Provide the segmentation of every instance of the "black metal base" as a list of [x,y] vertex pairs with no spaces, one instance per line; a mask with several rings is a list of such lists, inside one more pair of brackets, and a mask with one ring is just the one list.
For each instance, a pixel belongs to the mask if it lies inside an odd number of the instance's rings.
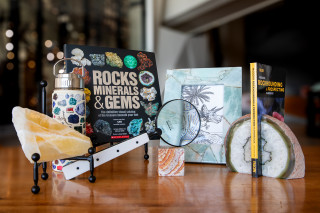
[[147,143],[143,146],[145,146],[145,152],[144,159],[147,160],[149,159],[148,150],[148,143]]
[[90,166],[90,174],[91,174],[89,178],[88,177],[89,182],[94,183],[96,181],[96,177],[94,175],[94,160],[92,155],[94,154],[96,150],[95,151],[95,147],[92,147],[88,149],[88,153],[91,155],[87,157],[83,156],[74,157],[65,159],[63,160],[78,160],[76,161],[83,160],[88,161]]
[[47,162],[43,162],[42,164],[43,172],[41,175],[41,177],[43,180],[47,180],[49,175],[48,174],[46,171],[47,167]]
[[39,193],[40,189],[40,187],[38,185],[38,160],[40,159],[40,155],[38,153],[34,153],[32,156],[32,159],[34,162],[33,175],[34,185],[31,189],[32,193],[35,194]]
[[[47,180],[49,175],[48,174],[46,171],[47,167],[47,163],[46,162],[40,163],[38,163],[40,156],[38,153],[34,153],[32,156],[32,160],[34,161],[33,174],[34,186],[32,186],[31,191],[33,194],[37,194],[40,192],[40,188],[38,185],[38,179],[39,181],[38,173],[39,165],[42,164],[43,172],[41,175],[41,177],[43,180]],[[90,166],[90,172],[91,174],[89,178],[88,177],[89,182],[93,183],[96,181],[96,177],[94,175],[94,162],[92,154],[96,153],[95,152],[95,148],[93,147],[92,147],[88,149],[88,153],[91,155],[87,157],[83,156],[76,157],[64,159],[65,160],[85,160],[89,162]]]

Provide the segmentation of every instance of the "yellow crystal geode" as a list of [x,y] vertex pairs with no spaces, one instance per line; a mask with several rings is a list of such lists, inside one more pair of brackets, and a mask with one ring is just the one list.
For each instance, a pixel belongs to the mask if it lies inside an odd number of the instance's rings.
[[39,163],[44,162],[78,156],[85,154],[92,145],[90,138],[65,125],[58,122],[52,118],[36,111],[16,106],[12,109],[12,121],[16,130],[18,137],[25,155],[30,162],[33,163],[31,157],[33,153],[38,153],[40,157]]

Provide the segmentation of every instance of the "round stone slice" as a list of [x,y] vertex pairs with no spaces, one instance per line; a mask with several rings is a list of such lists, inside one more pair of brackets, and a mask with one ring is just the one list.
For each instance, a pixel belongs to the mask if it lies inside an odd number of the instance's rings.
[[[305,176],[305,162],[303,153],[300,145],[294,134],[286,124],[273,117],[266,115],[264,115],[261,122],[261,137],[262,159],[262,175],[264,176],[288,179],[301,178]],[[228,167],[233,171],[243,173],[251,174],[251,119],[250,115],[245,115],[234,122],[229,129],[225,138],[226,156],[226,162]]]

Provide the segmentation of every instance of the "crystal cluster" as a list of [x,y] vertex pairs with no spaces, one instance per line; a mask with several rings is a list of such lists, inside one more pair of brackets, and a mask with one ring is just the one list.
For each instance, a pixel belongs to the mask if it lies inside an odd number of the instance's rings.
[[128,133],[134,135],[132,136],[137,136],[141,133],[140,132],[142,126],[142,122],[143,122],[142,118],[140,119],[134,119],[130,122],[128,127],[127,128]]

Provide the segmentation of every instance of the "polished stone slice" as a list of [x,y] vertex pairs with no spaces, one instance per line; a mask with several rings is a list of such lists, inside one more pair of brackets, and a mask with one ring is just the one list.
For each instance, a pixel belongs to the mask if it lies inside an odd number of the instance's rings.
[[170,147],[162,147],[158,148],[158,175],[161,176],[184,176],[184,149],[179,147],[174,147],[176,148]]
[[92,145],[90,138],[82,134],[67,126],[60,123],[48,116],[30,109],[18,107],[14,107],[12,111],[12,121],[16,130],[18,137],[25,155],[30,162],[33,163],[31,157],[34,152],[40,154],[40,160],[37,162],[43,162],[77,156],[85,154]]
[[[305,158],[297,138],[287,125],[283,122],[275,118],[268,115],[263,115],[261,122],[261,144],[262,174],[263,176],[287,179],[303,178],[305,175]],[[249,113],[248,115],[243,116],[234,122],[231,126],[226,136],[225,141],[227,165],[231,171],[242,173],[252,174],[251,173],[251,117]]]

